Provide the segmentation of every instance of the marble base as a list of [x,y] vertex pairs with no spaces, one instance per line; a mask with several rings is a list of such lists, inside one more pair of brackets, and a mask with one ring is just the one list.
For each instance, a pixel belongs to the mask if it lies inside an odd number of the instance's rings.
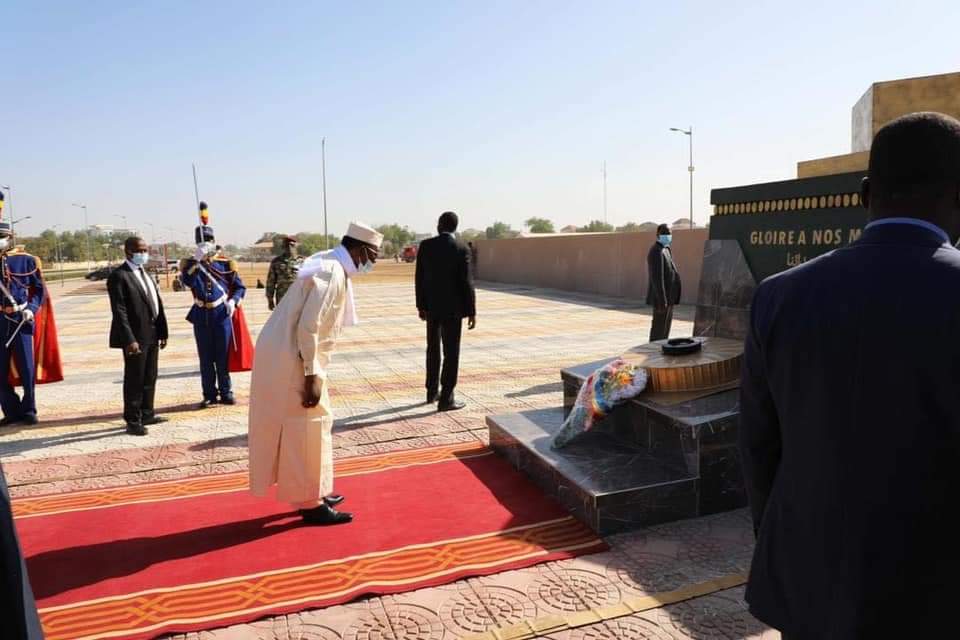
[[487,417],[491,446],[580,519],[602,536],[660,523],[693,517],[699,514],[699,482],[695,475],[681,470],[640,448],[626,445],[606,432],[590,432],[560,451],[551,450],[550,443],[563,422],[563,410],[558,408]]
[[[739,389],[734,389],[672,405],[664,405],[645,399],[642,395],[620,406],[596,428],[627,447],[635,447],[674,469],[699,479],[697,515],[706,515],[739,508],[747,505],[746,496],[737,448],[739,412]],[[588,375],[611,360],[602,360],[562,370],[564,394],[564,414],[568,413],[583,382]]]

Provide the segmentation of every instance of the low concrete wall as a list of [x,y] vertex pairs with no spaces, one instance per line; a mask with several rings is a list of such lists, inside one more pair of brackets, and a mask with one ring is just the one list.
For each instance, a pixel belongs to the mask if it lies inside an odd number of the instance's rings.
[[[540,237],[476,241],[478,278],[484,280],[609,295],[644,301],[648,286],[646,258],[650,247],[656,240],[656,233],[598,233],[553,235]],[[673,231],[672,251],[682,279],[682,303],[696,304],[703,254],[703,246],[708,237],[708,229]]]

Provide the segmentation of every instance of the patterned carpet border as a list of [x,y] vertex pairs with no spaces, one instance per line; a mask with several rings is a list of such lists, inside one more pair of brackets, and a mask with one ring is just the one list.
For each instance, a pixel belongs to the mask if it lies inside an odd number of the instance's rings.
[[552,560],[605,550],[606,544],[572,516],[506,530],[324,562],[317,564],[204,583],[154,590],[42,609],[41,620],[48,640],[89,640],[107,638],[143,639],[166,633],[238,623],[254,620],[268,613],[275,614],[344,603],[366,592],[393,593],[442,584],[461,576],[490,574]]

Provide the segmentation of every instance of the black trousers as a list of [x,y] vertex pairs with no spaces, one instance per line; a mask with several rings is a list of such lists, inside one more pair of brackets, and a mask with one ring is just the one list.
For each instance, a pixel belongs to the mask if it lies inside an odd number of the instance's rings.
[[673,306],[662,308],[654,307],[652,323],[649,341],[663,340],[669,338],[670,331],[672,322]]
[[[444,402],[452,400],[458,376],[460,348],[463,321],[460,317],[450,319],[427,319],[427,325],[426,388],[428,393],[433,394],[439,392],[439,401]],[[443,356],[441,373],[441,345]]]
[[123,386],[124,408],[124,419],[129,424],[140,424],[144,421],[154,417],[154,402],[158,365],[159,346],[155,343],[147,345],[141,345],[141,353],[137,355],[124,355],[124,377]]
[[2,626],[4,639],[17,640],[42,640],[43,636],[34,598],[19,544],[12,515],[9,495],[2,468],[0,466],[0,622]]

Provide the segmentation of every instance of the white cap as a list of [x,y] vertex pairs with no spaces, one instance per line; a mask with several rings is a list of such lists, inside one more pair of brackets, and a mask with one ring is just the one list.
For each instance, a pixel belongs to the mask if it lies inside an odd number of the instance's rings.
[[362,223],[355,222],[351,222],[346,234],[347,236],[376,247],[378,250],[381,246],[383,241],[383,235],[367,225]]

